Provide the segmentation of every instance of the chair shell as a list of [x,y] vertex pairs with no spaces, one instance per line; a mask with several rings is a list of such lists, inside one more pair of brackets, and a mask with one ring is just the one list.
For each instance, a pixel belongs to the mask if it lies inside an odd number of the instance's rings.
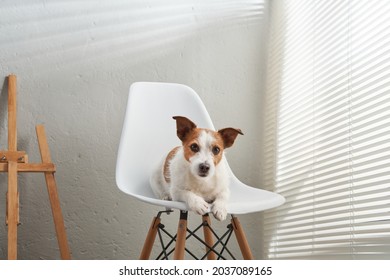
[[[198,127],[214,129],[211,119],[203,103],[197,94],[189,87],[181,84],[148,82],[136,82],[130,88],[126,112],[118,152],[116,168],[116,182],[119,189],[125,193],[145,202],[171,209],[189,210],[184,202],[157,199],[152,192],[149,182],[150,174],[155,167],[172,148],[182,144],[176,135],[176,123],[171,116],[184,116],[192,120]],[[230,189],[231,193],[227,208],[228,214],[242,214],[262,211],[282,205],[285,201],[284,197],[275,193],[246,185],[237,178],[228,165],[230,176]]]

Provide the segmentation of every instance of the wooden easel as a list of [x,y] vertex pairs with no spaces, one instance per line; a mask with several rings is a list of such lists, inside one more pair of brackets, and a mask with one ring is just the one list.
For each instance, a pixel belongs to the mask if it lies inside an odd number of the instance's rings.
[[8,150],[0,151],[0,172],[8,172],[8,185],[6,219],[6,223],[8,226],[8,259],[13,260],[17,259],[17,227],[19,224],[19,194],[17,184],[17,178],[18,172],[39,172],[44,173],[51,206],[60,253],[62,259],[69,259],[71,258],[67,240],[63,218],[59,201],[57,189],[54,174],[56,170],[55,166],[51,161],[51,159],[45,132],[44,126],[40,125],[36,126],[36,131],[42,163],[28,163],[28,157],[25,151],[17,151],[17,120],[16,116],[17,112],[16,99],[16,75],[8,75]]

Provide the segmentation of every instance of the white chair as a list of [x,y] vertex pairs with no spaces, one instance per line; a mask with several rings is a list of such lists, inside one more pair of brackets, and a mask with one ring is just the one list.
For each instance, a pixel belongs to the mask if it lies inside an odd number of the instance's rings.
[[[183,259],[185,252],[185,244],[187,237],[195,234],[187,228],[187,216],[189,210],[184,202],[162,200],[155,198],[149,184],[149,178],[153,168],[172,148],[181,144],[176,135],[176,123],[171,117],[178,115],[185,116],[194,121],[199,127],[214,129],[212,122],[206,109],[199,97],[192,89],[184,85],[167,83],[138,82],[131,85],[118,153],[116,169],[116,183],[120,190],[142,201],[170,209],[180,209],[180,218],[176,237],[172,235],[172,243],[176,241],[174,250],[168,251],[167,246],[163,245],[163,251],[159,257],[168,258],[173,251],[175,259]],[[235,214],[243,214],[266,210],[283,204],[285,200],[281,195],[245,185],[236,178],[229,168],[231,177],[230,189],[231,194],[227,209],[228,213],[232,215],[230,231],[235,233],[240,248],[244,259],[252,259],[253,257],[241,226]],[[203,258],[213,259],[217,258],[225,258],[214,249],[217,243],[224,244],[211,228],[209,215],[204,215],[202,224],[204,235],[204,243],[207,249]],[[161,211],[153,220],[145,241],[141,254],[139,259],[149,259],[157,233],[161,228],[161,214],[166,211]],[[214,243],[213,236],[217,237],[218,241]],[[222,251],[226,251],[225,247]]]

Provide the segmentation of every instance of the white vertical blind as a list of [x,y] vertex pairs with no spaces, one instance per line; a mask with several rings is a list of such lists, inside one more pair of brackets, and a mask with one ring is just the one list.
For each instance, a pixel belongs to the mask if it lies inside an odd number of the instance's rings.
[[264,133],[264,182],[267,188],[285,196],[287,201],[283,206],[265,213],[264,220],[264,251],[267,259],[390,259],[390,1],[354,0],[319,0],[315,1],[275,0],[270,2],[270,35]]

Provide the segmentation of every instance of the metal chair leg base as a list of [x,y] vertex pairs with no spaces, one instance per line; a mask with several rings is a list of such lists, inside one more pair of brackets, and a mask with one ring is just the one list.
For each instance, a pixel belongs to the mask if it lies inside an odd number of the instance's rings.
[[[175,235],[169,232],[161,222],[161,218],[162,214],[169,214],[173,211],[161,211],[153,219],[146,238],[140,257],[140,259],[149,259],[157,236],[159,240],[161,248],[161,252],[157,255],[156,260],[169,259],[183,259],[187,256],[197,260],[202,260],[206,259],[213,260],[217,259],[222,260],[231,259],[235,260],[236,258],[228,247],[231,237],[234,233],[244,259],[254,259],[248,243],[243,229],[237,217],[232,216],[231,223],[227,225],[225,233],[219,234],[212,228],[209,215],[207,214],[202,217],[202,223],[193,230],[190,230],[187,225],[188,211],[181,211],[176,233]],[[192,251],[186,246],[187,242],[191,237],[205,247],[205,253],[201,255]],[[201,229],[203,229],[203,238],[198,234]]]

